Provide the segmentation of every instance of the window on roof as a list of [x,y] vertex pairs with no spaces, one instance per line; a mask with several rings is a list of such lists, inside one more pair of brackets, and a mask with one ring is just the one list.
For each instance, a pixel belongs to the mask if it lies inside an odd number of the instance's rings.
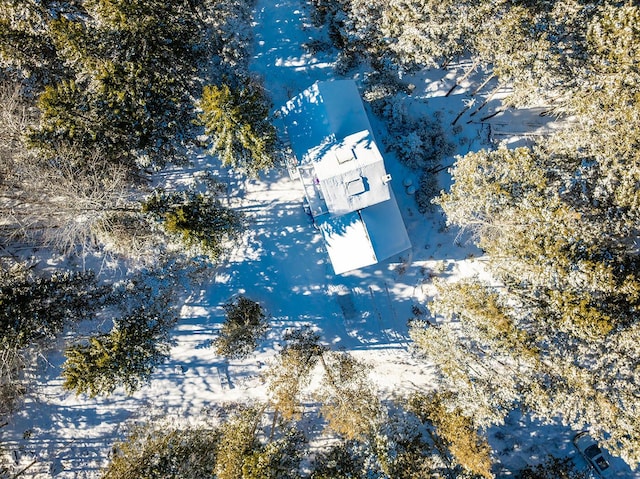
[[339,164],[342,164],[352,160],[355,159],[355,155],[352,149],[349,149],[345,148],[343,149],[339,149],[336,153],[336,157]]
[[347,192],[349,196],[355,196],[362,193],[366,191],[364,180],[361,176],[357,178],[346,182],[346,186]]

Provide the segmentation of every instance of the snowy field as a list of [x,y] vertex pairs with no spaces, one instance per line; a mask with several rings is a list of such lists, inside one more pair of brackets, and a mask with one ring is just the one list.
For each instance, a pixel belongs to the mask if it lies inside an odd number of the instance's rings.
[[[482,273],[482,260],[478,252],[444,228],[444,218],[437,212],[425,216],[418,213],[414,198],[404,190],[409,179],[415,186],[420,178],[386,154],[386,165],[393,178],[392,183],[413,247],[400,257],[340,276],[334,275],[319,234],[302,208],[303,187],[289,178],[287,171],[274,171],[259,180],[248,180],[213,165],[209,157],[196,158],[195,165],[210,165],[229,186],[231,202],[249,216],[251,224],[243,246],[201,291],[193,291],[181,310],[182,319],[175,332],[176,345],[168,362],[158,369],[149,385],[130,397],[117,393],[107,399],[87,399],[62,390],[60,375],[61,355],[42,360],[42,379],[28,396],[24,407],[2,431],[4,442],[18,468],[31,465],[22,477],[47,478],[94,478],[107,461],[112,442],[121,437],[129,424],[156,416],[184,421],[214,412],[227,402],[259,400],[266,396],[259,375],[273,357],[285,329],[306,324],[313,325],[332,348],[346,350],[371,365],[371,376],[385,397],[433,387],[433,375],[428,365],[412,356],[406,325],[414,305],[424,305],[430,299],[432,277],[451,278]],[[315,81],[335,78],[332,53],[309,54],[300,46],[316,33],[297,0],[259,0],[255,12],[255,44],[251,69],[263,76],[276,108]],[[504,426],[488,431],[499,477],[509,477],[512,471],[551,455],[575,457],[580,468],[585,466],[570,442],[575,432],[558,425],[543,425],[513,415]],[[226,362],[209,347],[225,314],[220,305],[239,292],[262,304],[271,318],[272,329],[257,351],[246,360]],[[475,116],[473,104],[459,119],[460,130],[452,137],[459,154],[489,146],[490,139],[521,141],[527,132],[537,132],[558,127],[550,119],[538,116],[537,112],[498,114],[484,123],[479,118],[493,114],[500,105],[499,93]],[[444,97],[463,67],[412,77],[417,108],[439,111],[446,128],[469,103],[469,91],[464,83],[448,97]],[[640,478],[618,459],[614,462],[621,478]],[[384,125],[369,115],[379,142],[385,137]]]

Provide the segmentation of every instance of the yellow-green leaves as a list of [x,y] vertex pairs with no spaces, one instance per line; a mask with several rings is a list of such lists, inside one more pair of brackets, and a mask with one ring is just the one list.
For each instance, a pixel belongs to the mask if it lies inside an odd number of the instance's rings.
[[252,175],[256,175],[260,171],[266,170],[274,166],[276,153],[276,138],[275,129],[268,119],[270,104],[262,88],[256,81],[248,80],[238,87],[231,87],[225,84],[219,86],[211,85],[204,88],[200,106],[202,110],[200,118],[205,127],[205,132],[212,137],[211,151],[219,155],[225,165],[243,170]]

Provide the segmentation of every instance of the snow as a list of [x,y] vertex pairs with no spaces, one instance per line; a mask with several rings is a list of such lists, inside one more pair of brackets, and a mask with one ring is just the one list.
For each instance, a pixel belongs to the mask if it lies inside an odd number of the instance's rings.
[[390,199],[389,181],[382,157],[369,130],[365,130],[346,137],[322,148],[322,152],[312,159],[316,181],[321,190],[328,212],[336,216],[358,210]]
[[337,217],[325,215],[316,218],[315,223],[323,234],[328,254],[334,269],[335,274],[340,274],[374,264],[378,262],[376,255],[373,249],[367,229],[358,212],[353,212]]
[[[477,250],[460,244],[454,233],[448,232],[439,213],[428,216],[418,215],[413,197],[404,193],[403,178],[418,183],[415,174],[393,160],[386,165],[394,178],[391,183],[413,248],[384,261],[338,276],[333,272],[320,231],[314,229],[302,207],[303,187],[282,171],[274,171],[259,180],[247,180],[219,167],[208,157],[199,157],[196,164],[208,166],[229,184],[230,202],[249,215],[252,224],[241,248],[200,291],[193,291],[181,309],[181,320],[174,330],[175,345],[169,361],[158,369],[149,385],[128,398],[120,391],[108,398],[77,397],[61,388],[60,369],[63,359],[59,353],[42,360],[37,384],[9,425],[1,429],[3,446],[9,451],[18,469],[38,460],[22,477],[71,479],[99,477],[99,469],[107,463],[112,443],[121,438],[129,425],[155,417],[181,422],[192,421],[231,401],[261,401],[267,396],[260,375],[280,346],[284,330],[306,324],[312,325],[330,347],[347,351],[371,365],[371,377],[383,395],[389,397],[416,390],[428,390],[435,384],[430,366],[412,356],[406,323],[413,306],[426,304],[432,292],[432,277],[453,278],[483,273],[482,260]],[[315,82],[332,78],[332,58],[327,54],[312,57],[300,47],[313,36],[302,6],[295,0],[258,0],[255,15],[256,40],[252,70],[263,75],[275,105],[280,105]],[[550,453],[573,457],[578,465],[585,466],[570,443],[575,432],[559,424],[545,425],[513,415],[504,426],[488,431],[500,477],[512,477],[514,468],[539,459]],[[246,360],[225,362],[209,347],[224,316],[221,304],[240,292],[261,303],[269,314],[272,327],[257,351]],[[441,111],[443,124],[449,124],[464,105],[468,92],[463,85],[446,99],[441,93],[448,90],[447,78],[422,77],[413,79],[415,100],[438,97],[421,107]],[[468,121],[470,111],[459,121],[458,154],[482,147],[488,135],[482,124]],[[620,478],[640,478],[618,459],[613,461]],[[381,138],[385,131],[380,123],[372,119],[373,131]],[[383,224],[378,217],[373,223]]]
[[408,235],[399,209],[396,202],[395,195],[391,192],[392,197],[390,201],[382,202],[370,207],[366,208],[361,211],[361,216],[369,234],[374,251],[378,260],[384,260],[401,253],[411,248],[411,243]]

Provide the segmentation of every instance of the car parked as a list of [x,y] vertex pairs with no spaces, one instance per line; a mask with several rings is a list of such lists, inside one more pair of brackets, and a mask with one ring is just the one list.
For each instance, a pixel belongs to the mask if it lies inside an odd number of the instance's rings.
[[591,467],[598,477],[605,479],[613,477],[613,471],[610,463],[605,456],[604,452],[600,448],[595,440],[589,435],[587,431],[583,431],[576,435],[573,440],[575,446]]

